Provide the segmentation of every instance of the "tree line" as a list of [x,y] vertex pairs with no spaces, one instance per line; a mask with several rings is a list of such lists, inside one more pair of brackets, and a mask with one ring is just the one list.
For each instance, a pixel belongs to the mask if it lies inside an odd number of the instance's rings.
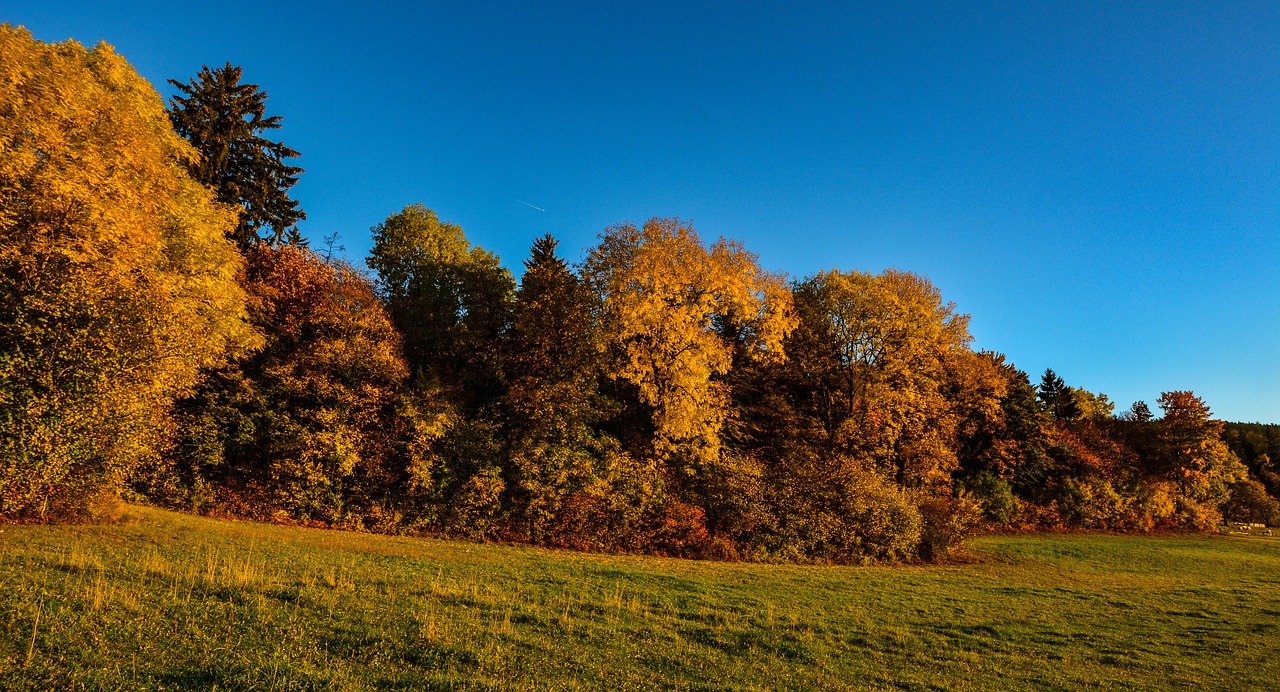
[[935,560],[978,527],[1210,530],[1224,520],[1280,522],[1276,427],[1223,425],[1191,391],[1163,392],[1159,417],[1142,401],[1118,415],[1108,397],[1070,386],[1051,370],[1035,382],[1000,354],[973,350],[967,319],[924,277],[904,271],[825,271],[793,281],[763,268],[756,256],[732,240],[704,241],[690,224],[668,217],[607,227],[580,264],[565,260],[551,235],[534,240],[519,281],[495,257],[423,205],[408,205],[376,226],[365,268],[310,250],[295,224],[306,216],[288,192],[303,170],[289,163],[298,153],[262,136],[280,123],[265,113],[266,95],[234,66],[200,70],[167,104],[111,47],[37,43],[25,30],[4,26],[0,35],[0,515],[7,520],[73,520],[106,512],[121,493],[187,511],[395,533],[422,533],[595,550],[746,559],[848,562]]

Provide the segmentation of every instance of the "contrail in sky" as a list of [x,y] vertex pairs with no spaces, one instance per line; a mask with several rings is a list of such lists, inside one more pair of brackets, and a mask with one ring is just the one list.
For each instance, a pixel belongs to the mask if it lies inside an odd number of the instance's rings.
[[536,210],[540,212],[546,212],[546,210],[529,203],[522,200],[517,199],[517,201],[524,205]]

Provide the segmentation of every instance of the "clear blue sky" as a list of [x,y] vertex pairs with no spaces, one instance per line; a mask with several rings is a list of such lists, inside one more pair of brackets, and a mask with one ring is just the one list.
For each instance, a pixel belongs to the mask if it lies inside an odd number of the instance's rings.
[[269,113],[284,116],[280,139],[301,152],[306,174],[294,189],[309,217],[302,228],[312,239],[337,231],[350,259],[361,262],[370,244],[368,228],[409,203],[421,202],[464,228],[470,240],[496,252],[518,274],[532,239],[552,231],[568,258],[577,260],[602,229],[614,222],[672,215],[692,220],[706,239],[729,235],[760,255],[763,265],[798,277],[829,268],[878,271],[891,266],[927,275],[971,319],[977,347],[1002,351],[1034,378],[1051,366],[1071,384],[1110,395],[1122,408],[1170,389],[1194,389],[1223,419],[1280,422],[1280,2],[1156,2],[774,3],[744,2],[421,3],[123,3],[10,0],[0,6],[0,20],[27,26],[39,39],[111,43],[167,96],[166,78],[189,78],[204,64],[236,63],[269,93]]

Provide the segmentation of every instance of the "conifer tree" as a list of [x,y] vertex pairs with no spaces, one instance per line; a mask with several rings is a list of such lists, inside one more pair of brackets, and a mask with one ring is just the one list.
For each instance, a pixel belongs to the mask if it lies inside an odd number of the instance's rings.
[[262,233],[268,230],[267,243],[305,245],[295,223],[306,218],[297,201],[290,198],[288,192],[304,170],[285,162],[299,155],[297,151],[261,136],[264,131],[280,128],[281,116],[265,116],[267,93],[254,84],[240,83],[243,68],[227,63],[224,67],[211,70],[207,65],[187,84],[169,80],[181,93],[170,98],[169,115],[175,131],[189,141],[202,155],[188,165],[193,178],[215,190],[218,200],[233,205],[240,211],[239,223],[232,236],[243,251],[263,239]]
[[506,339],[506,368],[509,384],[504,400],[511,458],[509,488],[514,531],[538,542],[565,545],[600,544],[607,541],[601,530],[611,523],[609,506],[628,492],[620,486],[653,474],[637,473],[614,439],[592,429],[604,416],[604,398],[596,388],[602,366],[599,331],[591,310],[592,292],[555,252],[557,242],[549,233],[535,241],[516,299],[512,323]]
[[1080,414],[1079,406],[1072,388],[1066,385],[1064,380],[1051,369],[1047,369],[1042,377],[1041,383],[1038,389],[1038,396],[1045,406],[1045,410],[1052,414],[1056,420],[1072,420],[1078,418]]

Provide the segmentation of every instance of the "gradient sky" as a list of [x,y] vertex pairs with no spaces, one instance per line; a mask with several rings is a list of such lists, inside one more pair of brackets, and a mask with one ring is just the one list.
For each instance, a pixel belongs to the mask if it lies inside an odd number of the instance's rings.
[[1050,366],[1073,385],[1108,394],[1122,408],[1170,389],[1193,389],[1224,419],[1280,423],[1280,2],[1258,2],[691,3],[683,2],[483,3],[131,3],[4,0],[0,20],[27,26],[39,40],[111,43],[167,97],[167,78],[189,79],[204,64],[231,62],[269,93],[268,112],[285,118],[278,138],[299,151],[306,173],[293,191],[309,216],[301,228],[313,240],[337,231],[350,259],[360,264],[371,243],[368,228],[410,203],[420,202],[463,227],[471,241],[497,253],[518,276],[533,238],[550,231],[575,261],[608,224],[665,215],[691,220],[707,241],[722,235],[741,240],[767,267],[799,277],[824,269],[904,269],[927,275],[971,320],[977,347],[1001,351],[1036,380]]

